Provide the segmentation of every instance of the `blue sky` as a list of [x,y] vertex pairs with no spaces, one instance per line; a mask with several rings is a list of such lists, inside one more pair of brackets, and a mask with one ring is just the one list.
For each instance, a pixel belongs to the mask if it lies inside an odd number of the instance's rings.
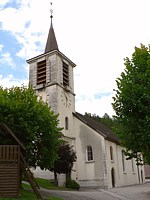
[[[68,0],[54,0],[53,5],[54,14],[53,22],[55,33],[60,51],[73,61],[77,66],[74,71],[74,75],[76,99],[76,111],[83,113],[88,112],[102,116],[106,112],[110,115],[114,114],[111,104],[112,102],[113,90],[116,86],[115,79],[119,77],[124,68],[123,62],[124,57],[131,57],[135,46],[140,46],[140,42],[146,45],[150,44],[150,35],[149,16],[150,0],[95,0],[91,1],[87,0],[78,0],[74,1]],[[0,85],[7,87],[11,87],[14,85],[28,84],[28,67],[26,60],[44,52],[45,45],[50,23],[50,0],[44,0],[40,1],[34,0],[0,0]]]

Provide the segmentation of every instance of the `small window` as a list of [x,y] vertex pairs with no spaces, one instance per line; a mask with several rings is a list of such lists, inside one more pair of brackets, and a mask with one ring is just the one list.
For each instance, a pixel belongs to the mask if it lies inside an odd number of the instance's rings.
[[112,162],[114,160],[113,155],[113,148],[114,147],[110,146],[110,158]]
[[67,116],[65,119],[65,130],[68,130],[69,126],[69,121]]
[[124,150],[122,150],[122,162],[123,172],[125,172],[125,157]]
[[63,85],[65,86],[69,86],[69,65],[64,62],[63,63]]
[[38,63],[37,64],[37,84],[41,84],[44,83],[45,85],[46,81],[46,60],[44,60]]
[[87,146],[86,151],[87,161],[93,161],[93,151],[91,146]]

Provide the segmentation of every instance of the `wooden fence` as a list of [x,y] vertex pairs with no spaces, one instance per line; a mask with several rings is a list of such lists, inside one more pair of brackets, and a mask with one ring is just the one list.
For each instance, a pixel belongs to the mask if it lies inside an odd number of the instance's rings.
[[4,197],[6,198],[13,197],[17,197],[19,196],[20,182],[20,149],[19,145],[0,145],[0,197]]

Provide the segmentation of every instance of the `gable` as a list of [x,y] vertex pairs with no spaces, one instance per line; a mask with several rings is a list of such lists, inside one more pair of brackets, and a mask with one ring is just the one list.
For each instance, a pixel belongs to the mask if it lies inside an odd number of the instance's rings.
[[119,140],[115,134],[114,134],[112,130],[100,122],[98,122],[94,120],[93,119],[86,116],[84,116],[81,114],[77,112],[73,113],[74,116],[81,121],[94,130],[101,135],[107,140],[114,142],[117,144],[120,144]]

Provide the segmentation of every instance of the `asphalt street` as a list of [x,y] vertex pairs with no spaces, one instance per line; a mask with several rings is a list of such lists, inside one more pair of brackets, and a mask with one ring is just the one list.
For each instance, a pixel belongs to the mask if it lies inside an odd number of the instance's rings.
[[52,196],[64,198],[62,199],[67,200],[150,200],[150,182],[147,182],[147,183],[139,185],[137,185],[122,187],[110,189],[81,189],[78,191],[66,191],[52,190],[40,189],[40,192],[43,197],[48,197],[52,195]]

